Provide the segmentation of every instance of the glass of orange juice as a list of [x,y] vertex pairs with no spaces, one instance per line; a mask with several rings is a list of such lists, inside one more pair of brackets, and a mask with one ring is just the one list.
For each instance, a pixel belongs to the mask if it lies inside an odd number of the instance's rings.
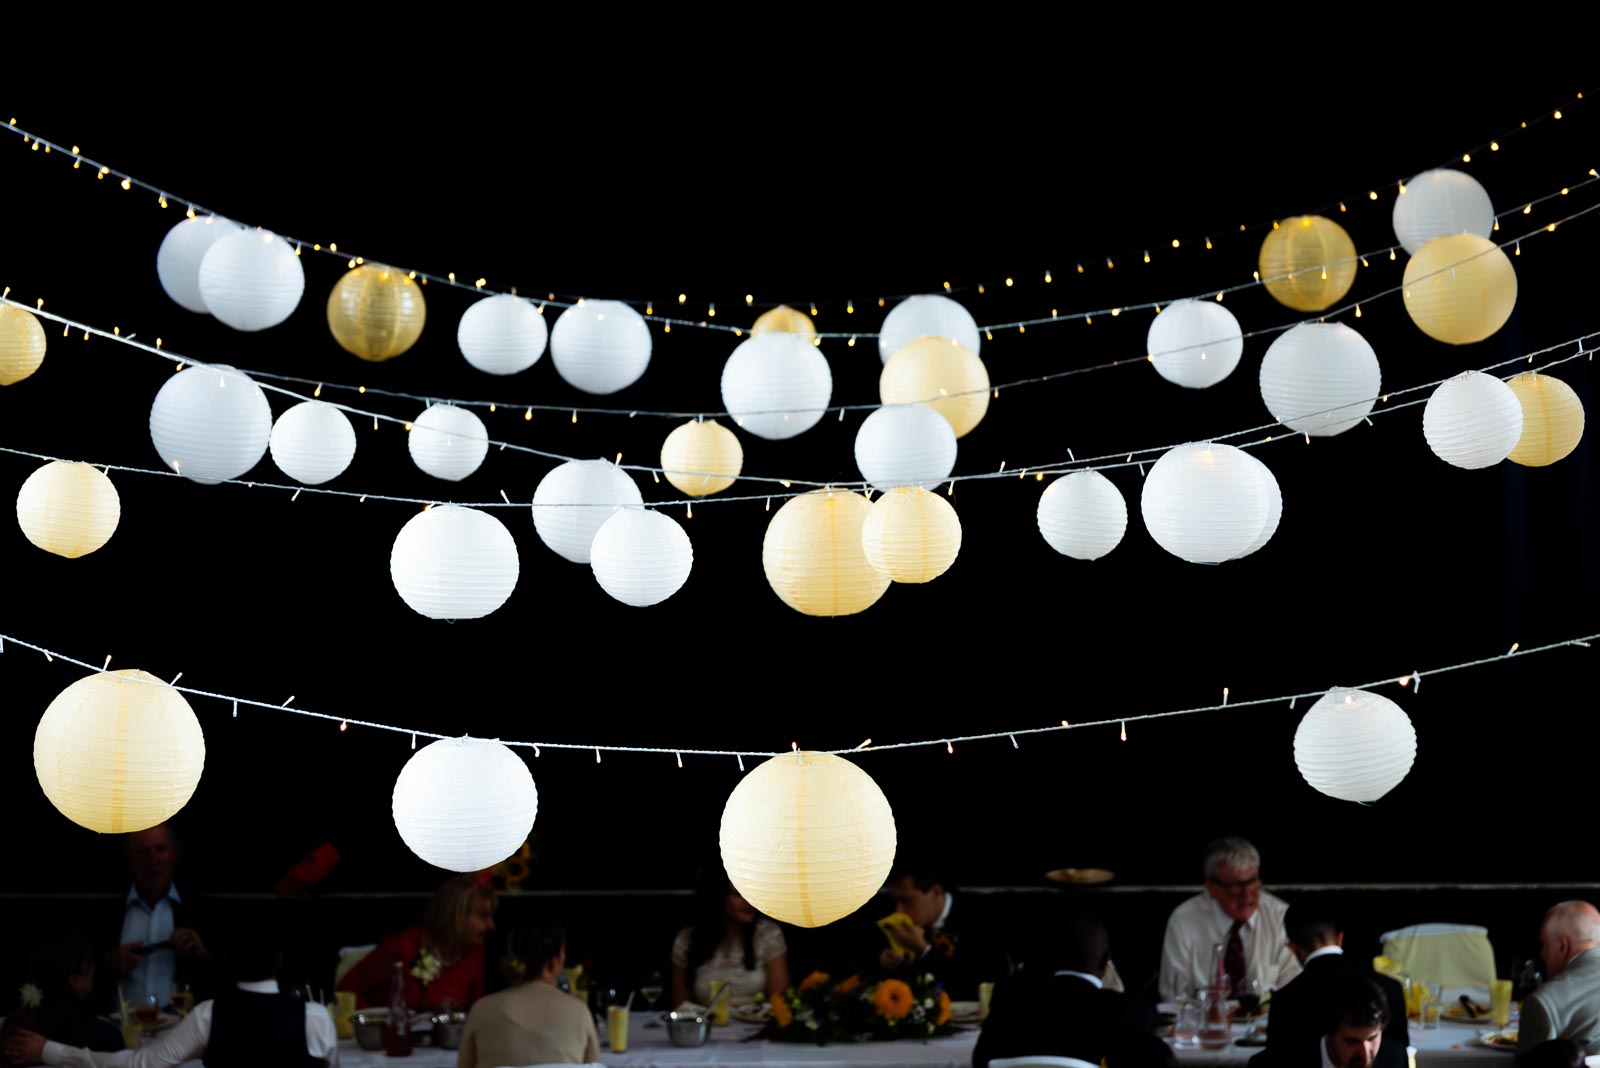
[[1495,979],[1490,986],[1491,1017],[1496,1027],[1503,1028],[1508,1026],[1510,1019],[1512,984],[1510,980]]

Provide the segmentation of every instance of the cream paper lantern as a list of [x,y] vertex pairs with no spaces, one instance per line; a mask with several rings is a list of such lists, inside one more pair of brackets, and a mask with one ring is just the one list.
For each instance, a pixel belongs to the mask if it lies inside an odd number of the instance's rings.
[[25,481],[18,494],[16,509],[19,526],[29,541],[40,549],[71,559],[89,554],[106,544],[116,530],[120,516],[120,500],[116,489],[105,474],[88,464],[53,461],[35,470]]
[[1247,555],[1264,545],[1263,532],[1270,536],[1275,479],[1271,485],[1262,474],[1264,466],[1237,448],[1216,442],[1181,445],[1163,454],[1149,470],[1141,494],[1141,513],[1152,538],[1166,551],[1193,563],[1218,563]]
[[894,582],[907,583],[924,583],[939,577],[953,565],[960,551],[962,531],[957,513],[944,497],[918,487],[899,487],[888,491],[871,506],[862,529],[863,549],[869,564]]
[[324,483],[343,473],[352,461],[356,450],[356,434],[347,415],[336,406],[317,400],[307,400],[290,407],[277,419],[272,428],[269,444],[273,462],[289,477],[309,486]]
[[1432,338],[1453,345],[1471,344],[1493,335],[1509,320],[1517,297],[1517,277],[1509,257],[1493,242],[1472,232],[1436,237],[1423,245],[1406,265],[1402,290],[1405,307],[1416,326]]
[[547,547],[572,563],[591,564],[591,545],[600,527],[620,508],[642,505],[642,496],[637,485],[629,474],[608,460],[568,461],[547,472],[536,487],[532,503],[533,520],[536,531]]
[[1075,559],[1092,561],[1103,557],[1120,544],[1127,526],[1127,510],[1124,498],[1114,483],[1098,472],[1085,470],[1074,472],[1052,482],[1041,496],[1036,512],[1037,525],[1045,541],[1057,552]]
[[415,751],[397,777],[392,796],[392,814],[398,833],[409,849],[425,862],[454,872],[475,872],[495,866],[517,851],[530,833],[537,814],[537,790],[525,761],[499,741],[463,737],[439,739]]
[[1244,345],[1241,327],[1231,312],[1217,302],[1187,299],[1175,302],[1162,309],[1150,325],[1147,335],[1147,352],[1156,371],[1166,380],[1187,388],[1208,388],[1226,379],[1239,364]]
[[658,510],[630,507],[615,512],[600,527],[591,543],[591,567],[598,583],[612,597],[625,604],[641,607],[657,604],[672,596],[686,583],[692,568],[693,552],[689,537],[678,522]]
[[1495,220],[1492,203],[1486,190],[1477,180],[1462,172],[1452,169],[1436,169],[1421,173],[1403,184],[1394,204],[1392,218],[1396,237],[1408,254],[1415,255],[1424,244],[1436,237],[1465,233],[1490,238]]
[[721,395],[724,408],[743,430],[771,441],[789,439],[816,425],[826,410],[833,390],[830,365],[817,347],[794,333],[767,333],[744,340],[725,361],[721,378]]
[[770,333],[788,333],[798,335],[808,340],[815,338],[816,330],[811,318],[806,313],[785,305],[779,305],[761,314],[755,321],[750,330],[751,335],[760,335]]
[[856,765],[838,756],[804,751],[773,757],[751,770],[730,793],[720,825],[720,857],[732,886],[757,910],[779,921],[807,928],[822,926],[850,915],[880,892],[893,863],[897,843],[893,812],[879,786]]
[[1318,437],[1334,436],[1358,425],[1371,412],[1381,391],[1381,373],[1376,355],[1370,344],[1356,331],[1341,323],[1301,323],[1282,334],[1270,345],[1262,361],[1259,376],[1261,398],[1274,418],[1295,432]]
[[414,420],[408,438],[408,449],[413,460],[422,471],[434,477],[450,481],[460,481],[474,473],[481,465],[488,451],[488,432],[481,419],[469,410],[448,404],[433,404]]
[[459,321],[457,335],[458,348],[469,365],[483,372],[498,375],[516,374],[534,365],[543,355],[549,332],[544,316],[536,306],[524,298],[511,294],[497,294],[478,301],[468,308]]
[[224,237],[244,230],[238,224],[213,216],[186,217],[169,230],[158,249],[156,265],[159,283],[172,300],[188,311],[207,314],[208,310],[200,290],[199,273],[201,262],[211,246]]
[[945,417],[927,405],[886,405],[871,413],[863,422],[855,438],[854,451],[857,467],[869,484],[882,492],[904,485],[931,488],[949,477],[956,462],[958,447],[953,429]]
[[152,405],[149,423],[152,442],[164,462],[178,473],[204,485],[240,477],[256,465],[268,449],[272,427],[271,409],[261,388],[245,374],[227,365],[192,366],[166,378]]
[[784,603],[803,614],[815,616],[841,616],[859,613],[874,604],[888,588],[891,579],[871,566],[866,557],[861,532],[872,506],[861,494],[822,488],[789,499],[771,518],[763,540],[763,568],[769,584]]
[[41,788],[53,806],[74,823],[99,833],[120,834],[146,829],[170,819],[190,800],[201,778],[205,757],[205,739],[196,715],[181,694],[163,681],[138,669],[96,672],[69,685],[49,705],[38,723],[34,741],[34,766]]
[[1258,273],[1270,295],[1290,308],[1307,312],[1324,310],[1337,302],[1349,291],[1358,268],[1357,252],[1349,235],[1338,223],[1321,216],[1299,216],[1283,220],[1268,232],[1259,254]]
[[347,351],[366,361],[381,362],[403,354],[417,342],[425,326],[426,304],[421,287],[406,272],[379,264],[362,264],[348,271],[332,288],[326,307],[329,329],[336,341]]
[[514,539],[501,521],[485,512],[456,505],[444,505],[427,508],[412,517],[401,529],[392,546],[390,565],[392,583],[406,604],[426,618],[454,620],[481,618],[497,610],[511,596],[519,575],[519,560]]
[[1441,384],[1429,397],[1423,412],[1423,431],[1429,446],[1440,459],[1455,466],[1467,469],[1487,468],[1504,461],[1517,446],[1523,431],[1523,409],[1516,393],[1501,380],[1477,371],[1467,371]]
[[1302,717],[1295,734],[1293,746],[1296,765],[1306,782],[1321,793],[1342,800],[1370,803],[1383,797],[1404,779],[1416,761],[1416,734],[1410,719],[1396,703],[1380,695],[1357,689],[1334,688],[1318,700]]
[[743,452],[737,437],[732,431],[713,420],[691,420],[674,429],[663,442],[660,455],[662,473],[670,484],[690,497],[702,497],[717,493],[731,486],[742,469]]
[[880,329],[878,341],[881,359],[885,364],[903,345],[923,337],[936,337],[955,341],[977,355],[981,350],[980,332],[972,315],[960,303],[941,295],[917,295],[906,298],[888,312]]
[[620,391],[639,379],[649,365],[653,341],[644,318],[629,305],[615,300],[586,300],[566,309],[558,318],[550,338],[550,352],[558,374],[569,384],[591,394],[610,394]]
[[0,386],[9,386],[29,377],[41,366],[46,350],[46,335],[37,318],[26,309],[7,304],[0,304]]
[[935,338],[922,338],[903,345],[889,360],[880,374],[880,399],[882,403],[903,405],[925,403],[943,415],[951,424],[956,438],[963,437],[983,419],[990,399],[990,381],[986,368],[973,350],[950,340]]
[[1508,457],[1513,462],[1526,466],[1547,466],[1567,456],[1576,448],[1582,437],[1585,419],[1583,406],[1576,392],[1563,381],[1537,372],[1527,372],[1513,377],[1507,384],[1517,397],[1523,413],[1523,429],[1517,444]]
[[202,257],[198,273],[198,286],[205,309],[224,324],[241,331],[258,331],[283,323],[296,308],[303,293],[305,281],[301,259],[283,238],[264,231],[240,229],[214,242]]

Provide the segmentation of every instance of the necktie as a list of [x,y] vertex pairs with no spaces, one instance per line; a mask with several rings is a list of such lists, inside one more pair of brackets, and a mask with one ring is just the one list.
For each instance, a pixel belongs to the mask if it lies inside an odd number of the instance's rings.
[[1242,990],[1246,973],[1245,956],[1241,933],[1243,921],[1235,921],[1231,928],[1225,950],[1224,961],[1225,977],[1231,994],[1236,995]]

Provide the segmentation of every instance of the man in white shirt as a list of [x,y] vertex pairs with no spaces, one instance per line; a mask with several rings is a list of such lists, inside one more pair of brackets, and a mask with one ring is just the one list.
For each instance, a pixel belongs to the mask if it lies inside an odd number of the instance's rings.
[[[1261,997],[1299,975],[1301,967],[1288,947],[1284,924],[1287,903],[1261,889],[1259,852],[1243,838],[1225,838],[1212,843],[1205,854],[1205,891],[1179,905],[1169,917],[1164,940],[1159,985],[1162,996],[1172,1001],[1224,981],[1235,995],[1252,993],[1251,980],[1257,981]],[[1216,945],[1225,947],[1220,966],[1213,952]]]
[[154,997],[157,1008],[167,1005],[180,969],[179,956],[187,961],[206,960],[210,955],[198,931],[186,922],[188,911],[173,879],[182,851],[174,832],[164,823],[126,836],[132,884],[126,894],[119,944],[105,953],[101,961],[103,972],[117,980],[123,998],[133,1005],[143,1004],[147,997]]

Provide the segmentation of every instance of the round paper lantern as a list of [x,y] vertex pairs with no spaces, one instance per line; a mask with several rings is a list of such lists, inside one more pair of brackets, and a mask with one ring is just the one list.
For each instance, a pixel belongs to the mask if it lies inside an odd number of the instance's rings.
[[199,280],[200,265],[207,251],[221,238],[243,230],[239,225],[215,216],[185,217],[167,232],[157,252],[157,273],[160,284],[169,297],[186,310],[204,314],[209,312],[200,291]]
[[1282,512],[1282,501],[1280,485],[1268,467],[1249,451],[1241,450],[1242,456],[1256,467],[1266,489],[1268,497],[1268,513],[1260,533],[1239,557],[1247,556],[1263,548],[1275,533],[1280,523]]
[[1453,169],[1436,169],[1421,173],[1402,185],[1403,191],[1396,199],[1393,210],[1393,225],[1397,239],[1409,254],[1414,255],[1430,240],[1436,237],[1466,233],[1488,238],[1493,231],[1494,213],[1490,197],[1482,185],[1469,175]]
[[928,405],[910,404],[881,407],[870,414],[857,432],[854,448],[856,463],[864,478],[877,489],[885,491],[901,486],[933,487],[949,477],[956,461],[958,447],[953,429],[946,418]]
[[1425,333],[1439,341],[1457,345],[1475,343],[1492,335],[1506,323],[1514,307],[1517,293],[1517,277],[1509,257],[1491,241],[1476,234],[1467,233],[1436,237],[1422,246],[1406,265],[1402,293],[1406,309],[1415,324]]
[[1269,346],[1261,365],[1259,376],[1261,397],[1273,417],[1297,433],[1321,437],[1337,435],[1359,424],[1372,410],[1381,391],[1381,373],[1376,355],[1370,344],[1356,331],[1340,323],[1301,323],[1282,334]]
[[30,542],[43,550],[71,559],[92,553],[106,543],[115,531],[120,517],[120,499],[110,479],[98,469],[83,463],[53,461],[35,470],[25,481],[18,494],[16,509],[19,526]]
[[763,568],[769,584],[784,603],[801,613],[814,616],[843,616],[861,612],[876,602],[888,588],[890,579],[872,567],[866,558],[861,531],[872,506],[863,495],[824,488],[789,499],[772,517],[763,540]]
[[421,470],[434,477],[451,481],[460,481],[475,472],[484,460],[488,449],[488,432],[481,419],[469,410],[446,404],[433,404],[414,420],[408,439],[408,449],[413,460]]
[[751,335],[759,335],[769,333],[788,333],[798,335],[810,340],[816,336],[815,326],[810,316],[803,312],[786,305],[779,305],[761,314],[755,321],[750,330]]
[[1038,504],[1036,518],[1041,535],[1056,552],[1079,560],[1097,560],[1112,551],[1123,538],[1127,523],[1127,510],[1123,496],[1114,484],[1102,474],[1092,471],[1077,471],[1054,481],[1047,487]]
[[924,583],[939,577],[952,566],[960,550],[962,531],[957,513],[944,497],[918,487],[899,487],[888,491],[870,507],[862,529],[863,550],[869,564],[892,581],[904,583]]
[[1262,475],[1263,465],[1235,447],[1217,443],[1181,445],[1162,455],[1147,473],[1141,496],[1141,513],[1152,538],[1167,552],[1193,563],[1218,563],[1245,555],[1265,544],[1261,536],[1271,522],[1273,489]]
[[629,305],[615,300],[587,300],[565,310],[558,318],[551,336],[550,352],[558,374],[569,384],[590,394],[610,394],[629,386],[641,377],[648,365],[652,349],[652,341],[645,319]]
[[1224,380],[1237,366],[1243,351],[1242,331],[1236,317],[1218,302],[1187,299],[1174,302],[1162,310],[1152,322],[1147,334],[1147,351],[1156,370],[1166,380],[1187,388],[1207,388]]
[[880,375],[880,399],[882,403],[904,405],[925,403],[949,420],[957,438],[962,437],[980,422],[986,412],[990,398],[990,381],[985,367],[974,351],[958,343],[938,338],[922,338],[905,344],[890,358]]
[[662,445],[660,463],[667,481],[682,492],[692,497],[702,497],[722,491],[732,485],[742,468],[743,449],[734,433],[714,420],[692,420],[672,430]]
[[525,370],[541,359],[548,337],[548,327],[543,314],[529,300],[510,294],[501,294],[483,298],[467,309],[460,319],[457,334],[458,347],[469,364],[481,371],[497,375],[511,375]]
[[393,819],[401,838],[418,857],[437,867],[456,872],[475,872],[495,866],[516,852],[529,835],[537,813],[537,792],[526,762],[498,741],[462,737],[437,740],[415,751],[397,777],[392,798]]
[[301,261],[285,240],[269,232],[240,229],[215,241],[203,255],[198,272],[198,287],[206,310],[223,323],[240,331],[257,331],[275,326],[287,319],[296,308],[304,291],[304,274]]
[[392,582],[406,605],[427,618],[455,620],[480,618],[493,612],[510,597],[519,575],[519,560],[514,539],[501,521],[482,511],[455,505],[442,505],[423,510],[408,520],[393,542],[390,565]]
[[261,388],[248,376],[227,365],[193,366],[169,376],[158,392],[150,412],[150,437],[162,460],[180,474],[202,484],[214,484],[243,475],[257,464],[268,448],[272,426],[271,409]]
[[1528,372],[1513,377],[1507,384],[1518,399],[1523,415],[1523,429],[1517,444],[1508,457],[1511,461],[1526,466],[1545,466],[1564,458],[1575,449],[1582,437],[1584,426],[1584,409],[1576,392],[1563,381],[1537,372]]
[[206,745],[199,721],[181,694],[161,680],[135,668],[89,675],[66,687],[48,706],[38,724],[34,741],[34,764],[39,783],[50,803],[74,823],[100,833],[129,833],[158,825],[176,814],[192,797],[203,771]]
[[26,309],[7,304],[0,304],[0,385],[9,386],[32,375],[42,363],[46,349],[46,336],[42,326],[34,315]]
[[1259,274],[1269,293],[1282,304],[1299,311],[1319,311],[1330,307],[1345,295],[1353,283],[1358,266],[1357,252],[1349,235],[1338,223],[1321,216],[1300,216],[1283,220],[1266,236],[1259,254]]
[[977,324],[965,307],[950,298],[939,295],[917,295],[906,298],[888,312],[881,327],[878,340],[881,360],[885,363],[905,344],[923,337],[935,337],[955,341],[977,355],[981,350],[981,338]]
[[1478,371],[1467,371],[1441,384],[1429,397],[1423,412],[1423,431],[1429,446],[1439,458],[1455,466],[1470,469],[1490,467],[1506,459],[1517,445],[1523,432],[1523,410],[1515,391],[1498,379]]
[[777,920],[802,927],[819,927],[849,915],[877,895],[890,871],[897,845],[893,813],[882,791],[864,771],[842,757],[803,751],[770,758],[743,777],[730,795],[721,818],[720,850],[724,868],[734,888],[759,911]]
[[1295,762],[1305,781],[1320,793],[1345,801],[1372,802],[1386,795],[1408,774],[1416,758],[1416,736],[1412,723],[1400,706],[1380,695],[1357,689],[1334,688],[1318,700],[1300,720],[1293,743]]
[[273,424],[269,446],[274,463],[288,476],[307,485],[318,485],[336,477],[347,469],[356,451],[356,433],[345,413],[333,405],[317,400],[299,402],[287,410]]
[[757,436],[772,440],[788,439],[814,426],[821,418],[831,397],[832,381],[830,365],[818,348],[797,334],[773,332],[749,338],[737,346],[724,365],[721,380],[721,394],[724,407],[740,427]]
[[326,311],[330,331],[341,347],[364,360],[376,362],[387,360],[405,352],[415,344],[424,328],[426,311],[422,289],[407,273],[387,266],[364,264],[349,271],[337,282],[330,294]]
[[674,519],[654,509],[628,507],[614,513],[601,525],[591,543],[591,567],[600,586],[615,599],[629,605],[642,607],[660,603],[678,591],[688,579],[693,564],[693,549],[688,535]]
[[591,563],[591,546],[598,529],[621,507],[642,505],[642,496],[636,483],[626,472],[609,461],[608,460],[568,461],[547,472],[536,487],[532,504],[534,526],[541,540],[557,554],[574,563]]

